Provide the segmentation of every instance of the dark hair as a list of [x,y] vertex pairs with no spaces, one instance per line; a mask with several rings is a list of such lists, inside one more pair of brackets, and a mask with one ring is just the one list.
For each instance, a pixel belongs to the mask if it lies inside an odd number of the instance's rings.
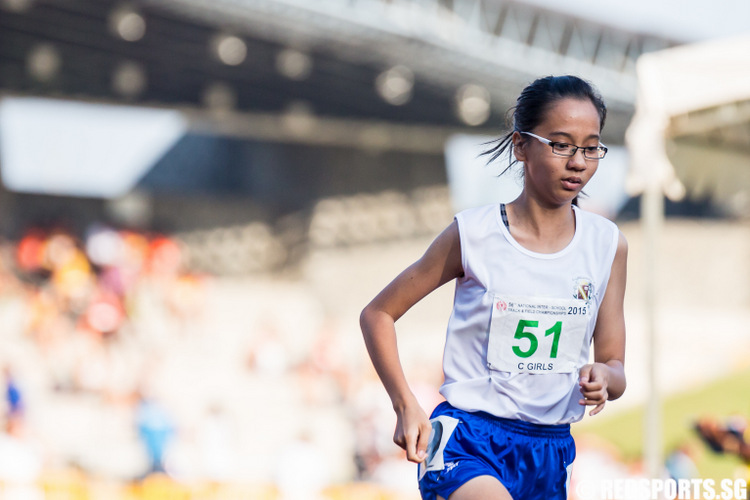
[[508,133],[500,138],[486,144],[495,144],[491,148],[483,152],[480,156],[489,156],[487,163],[494,161],[508,150],[509,156],[509,166],[501,173],[504,173],[517,162],[513,154],[513,147],[512,136],[514,132],[531,131],[542,122],[548,109],[557,101],[567,98],[590,100],[597,110],[600,118],[600,130],[604,127],[607,111],[606,106],[596,89],[588,82],[578,77],[567,75],[565,76],[549,76],[535,80],[522,91],[518,98],[514,107],[509,110],[512,114],[512,127]]

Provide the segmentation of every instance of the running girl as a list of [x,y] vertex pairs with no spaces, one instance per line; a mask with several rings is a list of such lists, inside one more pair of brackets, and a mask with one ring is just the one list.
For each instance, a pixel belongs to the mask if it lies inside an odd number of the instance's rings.
[[[600,141],[607,110],[600,96],[588,83],[574,76],[540,78],[524,89],[513,112],[513,128],[487,152],[493,161],[506,152],[523,165],[524,187],[518,198],[509,204],[490,205],[463,211],[433,242],[422,257],[406,269],[366,306],[361,315],[361,326],[371,360],[392,401],[397,418],[394,441],[406,451],[408,460],[419,463],[419,486],[423,499],[464,500],[512,500],[565,499],[576,449],[568,425],[581,419],[587,405],[592,416],[603,410],[606,401],[621,397],[626,385],[624,370],[625,330],[623,304],[626,276],[627,242],[612,222],[577,207],[577,197],[596,171],[608,149]],[[457,281],[453,311],[448,325],[443,364],[445,380],[440,390],[446,401],[435,408],[430,421],[408,386],[398,355],[394,323],[423,297],[450,280]],[[594,362],[589,364],[589,348],[594,343]]]

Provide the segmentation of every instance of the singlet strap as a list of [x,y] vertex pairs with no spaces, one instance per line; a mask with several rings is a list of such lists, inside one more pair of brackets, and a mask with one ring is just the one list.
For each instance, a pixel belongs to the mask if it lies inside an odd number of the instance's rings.
[[506,207],[504,203],[500,204],[501,217],[503,224],[507,227],[505,228],[509,228],[509,222],[506,210]]

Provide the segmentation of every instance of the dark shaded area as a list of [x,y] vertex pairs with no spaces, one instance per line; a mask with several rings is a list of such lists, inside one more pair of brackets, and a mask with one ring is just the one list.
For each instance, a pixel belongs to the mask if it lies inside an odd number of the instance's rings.
[[[691,199],[687,197],[679,202],[675,202],[665,198],[664,208],[666,217],[713,218],[724,218],[727,216],[720,212],[710,198]],[[618,220],[635,220],[640,218],[641,196],[630,198],[618,215]]]
[[[317,201],[322,198],[395,190],[408,192],[421,187],[447,184],[443,155],[394,152],[374,153],[352,148],[327,147],[248,141],[214,136],[188,135],[180,141],[140,181],[134,190],[148,200],[150,215],[146,229],[158,231],[187,231],[262,221],[274,226],[292,214],[306,220]],[[96,221],[115,223],[109,200],[16,193],[3,190],[0,194],[0,207],[6,216],[0,229],[5,236],[15,240],[27,227],[61,225],[79,233]]]

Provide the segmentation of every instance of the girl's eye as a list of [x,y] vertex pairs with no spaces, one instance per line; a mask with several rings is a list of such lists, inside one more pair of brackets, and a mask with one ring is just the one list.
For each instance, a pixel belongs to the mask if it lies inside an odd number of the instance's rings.
[[574,147],[573,145],[565,143],[554,143],[553,148],[556,152],[561,153],[569,153]]

